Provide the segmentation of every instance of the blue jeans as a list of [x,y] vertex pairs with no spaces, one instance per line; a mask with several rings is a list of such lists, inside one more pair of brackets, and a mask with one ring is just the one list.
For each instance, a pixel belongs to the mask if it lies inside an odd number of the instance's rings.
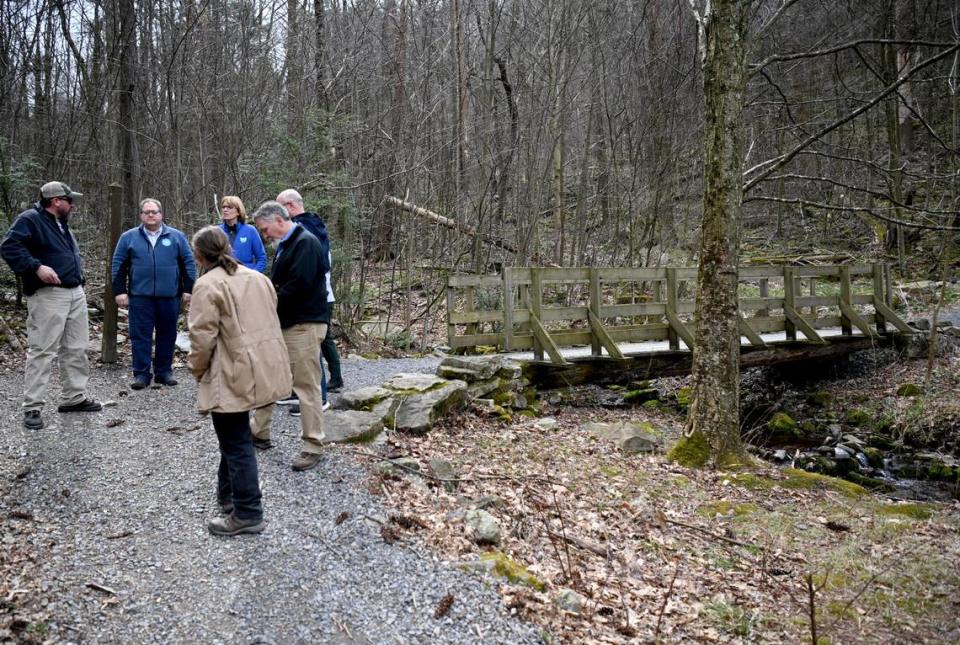
[[[131,340],[133,373],[135,378],[149,383],[151,379],[151,355],[153,354],[153,375],[160,379],[172,377],[172,366],[180,304],[180,298],[158,298],[139,296],[130,296],[128,310],[129,334]],[[156,334],[156,348],[154,354],[153,347],[154,330]]]
[[211,412],[212,419],[219,443],[221,457],[218,474],[218,499],[221,504],[232,502],[234,507],[233,513],[238,519],[259,521],[262,517],[261,491],[259,487],[257,462],[250,431],[248,412],[223,413]]

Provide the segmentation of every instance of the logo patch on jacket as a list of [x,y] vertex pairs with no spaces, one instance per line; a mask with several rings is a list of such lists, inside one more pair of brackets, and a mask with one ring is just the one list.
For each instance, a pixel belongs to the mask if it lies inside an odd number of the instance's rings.
[[247,238],[245,237],[240,237],[239,240],[241,243],[245,243],[247,242]]
[[162,244],[167,247],[171,246],[172,242],[168,239],[167,240],[166,238],[162,240]]

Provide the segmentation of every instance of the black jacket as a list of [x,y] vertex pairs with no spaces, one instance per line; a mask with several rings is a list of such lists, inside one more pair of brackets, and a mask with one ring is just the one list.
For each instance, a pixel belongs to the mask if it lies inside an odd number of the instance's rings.
[[66,223],[62,232],[56,217],[37,203],[31,208],[19,214],[0,245],[0,255],[23,281],[23,290],[26,295],[33,295],[39,288],[55,286],[42,282],[36,275],[36,269],[41,265],[49,266],[56,272],[61,282],[60,287],[69,288],[83,285],[85,281],[78,245]]
[[329,262],[320,242],[302,226],[296,226],[288,238],[279,244],[270,275],[278,297],[277,311],[281,328],[287,328],[300,323],[330,323],[330,312],[326,300],[326,290],[325,281],[322,277],[329,269]]

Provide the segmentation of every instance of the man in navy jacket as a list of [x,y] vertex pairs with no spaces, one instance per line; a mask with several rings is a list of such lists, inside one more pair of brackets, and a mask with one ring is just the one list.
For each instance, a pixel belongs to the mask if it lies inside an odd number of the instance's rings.
[[84,397],[90,369],[86,353],[89,340],[87,305],[84,289],[85,278],[77,242],[69,227],[69,216],[73,209],[75,199],[83,195],[61,182],[49,182],[41,187],[40,202],[18,215],[0,246],[0,254],[22,281],[28,312],[27,324],[28,346],[24,380],[24,426],[30,429],[43,428],[41,415],[54,357],[59,356],[61,375],[61,403],[57,412],[92,412],[101,410],[101,403]]
[[[141,225],[127,231],[120,237],[112,260],[112,284],[118,306],[128,307],[129,334],[131,342],[134,379],[130,386],[134,389],[144,389],[151,382],[151,354],[153,354],[153,381],[172,387],[178,383],[173,376],[172,365],[181,300],[188,305],[196,275],[194,259],[186,236],[180,231],[164,224],[161,203],[152,197],[140,202]],[[156,332],[156,349],[152,352],[154,331]]]
[[[319,463],[326,438],[322,427],[319,354],[317,349],[326,332],[329,315],[325,282],[322,278],[329,269],[329,261],[318,240],[302,226],[292,221],[288,212],[277,201],[268,201],[261,205],[254,214],[254,222],[262,235],[278,242],[270,277],[277,293],[277,313],[290,361],[294,392],[299,399],[303,442],[301,451],[291,464],[294,471],[310,470]],[[252,430],[254,445],[262,449],[269,447],[273,405],[255,411]]]

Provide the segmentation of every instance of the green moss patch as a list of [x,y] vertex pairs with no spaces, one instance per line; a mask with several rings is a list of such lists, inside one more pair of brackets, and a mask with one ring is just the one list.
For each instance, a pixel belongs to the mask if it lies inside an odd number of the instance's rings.
[[860,427],[869,425],[872,419],[868,412],[858,408],[848,410],[844,417],[844,422],[848,424],[848,425]]
[[769,489],[777,486],[789,489],[811,490],[820,489],[832,490],[853,498],[869,494],[867,490],[858,484],[829,476],[797,469],[786,469],[782,471],[787,477],[782,480],[775,480],[752,473],[739,473],[732,476],[731,480],[744,488],[751,490],[760,490]]
[[738,503],[722,500],[723,501],[708,502],[701,505],[697,510],[697,514],[705,517],[726,516],[745,516],[756,512],[760,509],[756,504],[750,503]]
[[901,516],[923,521],[932,517],[933,511],[929,505],[914,503],[902,503],[900,504],[884,504],[877,509],[878,514],[884,516]]
[[669,452],[667,456],[668,460],[672,461],[680,465],[693,468],[703,467],[709,460],[711,451],[710,446],[703,434],[695,431],[692,435],[683,437],[677,442]]
[[482,554],[480,559],[485,562],[492,563],[492,567],[491,571],[495,574],[506,579],[510,582],[516,584],[522,584],[533,588],[539,591],[546,591],[546,583],[539,579],[525,568],[521,565],[502,552],[498,551]]
[[916,384],[910,383],[904,383],[898,387],[896,394],[901,397],[913,397],[917,396],[921,394],[921,389]]

